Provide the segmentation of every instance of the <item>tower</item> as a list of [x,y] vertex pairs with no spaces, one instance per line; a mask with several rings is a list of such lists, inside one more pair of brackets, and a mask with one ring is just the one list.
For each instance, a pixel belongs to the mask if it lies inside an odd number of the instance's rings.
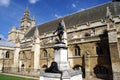
[[17,35],[19,35],[19,38],[20,40],[24,38],[24,35],[26,31],[30,28],[35,26],[35,18],[33,17],[34,18],[30,18],[30,10],[29,12],[28,7],[26,7],[26,11],[25,9],[24,15],[20,21],[20,29],[16,29],[18,28],[14,26],[8,33],[9,33],[8,36],[8,41],[15,42],[17,38]]
[[25,32],[27,30],[31,27],[34,27],[35,25],[35,19],[33,17],[31,20],[30,15],[30,10],[29,12],[28,7],[26,7],[26,9],[24,13],[24,15],[20,22],[20,30]]

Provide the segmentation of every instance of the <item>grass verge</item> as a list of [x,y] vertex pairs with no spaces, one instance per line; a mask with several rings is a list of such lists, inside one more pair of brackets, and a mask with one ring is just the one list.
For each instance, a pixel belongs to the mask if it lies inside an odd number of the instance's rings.
[[22,77],[14,76],[2,74],[0,74],[0,80],[38,80],[36,79],[26,78]]

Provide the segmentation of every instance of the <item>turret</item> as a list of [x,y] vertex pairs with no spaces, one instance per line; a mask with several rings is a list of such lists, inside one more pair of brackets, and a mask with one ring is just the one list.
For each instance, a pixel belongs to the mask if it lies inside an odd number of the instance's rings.
[[30,10],[29,12],[28,7],[26,7],[26,10],[25,10],[23,18],[21,19],[20,26],[20,30],[25,32],[31,27],[35,26],[35,19],[33,18],[32,20],[30,17]]
[[24,13],[24,17],[27,18],[31,17],[30,16],[30,13],[28,9],[28,7],[26,7],[26,9]]
[[34,27],[35,25],[35,17],[33,16],[31,23],[31,27]]
[[11,27],[13,28],[8,32],[8,41],[15,42],[17,30],[16,26]]

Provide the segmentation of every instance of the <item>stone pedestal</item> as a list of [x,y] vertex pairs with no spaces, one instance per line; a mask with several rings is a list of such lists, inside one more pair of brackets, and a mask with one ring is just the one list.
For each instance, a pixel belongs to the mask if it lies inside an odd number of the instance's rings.
[[59,44],[55,44],[54,47],[54,61],[58,63],[58,66],[59,70],[63,70],[61,71],[66,70],[70,69],[70,67],[68,61],[68,57],[67,46],[65,44],[61,43]]
[[71,70],[67,70],[63,71],[62,80],[82,80],[82,74],[81,70],[75,70],[69,69]]
[[63,71],[63,74],[55,73],[45,73],[44,70],[41,70],[40,73],[40,80],[82,80],[82,75],[81,71],[78,71],[70,69],[71,70],[67,70]]
[[56,73],[58,74],[54,73],[45,73],[44,70],[41,70],[40,73],[40,80],[61,80],[61,74],[60,74]]

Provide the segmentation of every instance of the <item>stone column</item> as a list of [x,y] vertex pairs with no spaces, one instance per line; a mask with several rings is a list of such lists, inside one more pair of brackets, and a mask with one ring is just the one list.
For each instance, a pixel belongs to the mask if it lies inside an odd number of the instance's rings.
[[34,69],[39,69],[40,67],[40,49],[39,38],[37,38],[34,45]]
[[17,71],[18,66],[19,68],[19,63],[18,65],[19,61],[19,57],[20,47],[20,43],[16,43],[15,45],[14,58],[14,62],[13,67],[17,69],[13,69],[15,70],[13,71]]
[[85,66],[85,76],[86,78],[90,78],[90,57],[89,59],[90,56],[88,52],[86,52],[84,56]]
[[116,29],[113,29],[108,31],[109,42],[110,54],[112,66],[113,76],[113,80],[119,80],[120,78],[120,62],[119,53],[118,49],[119,51],[118,46],[117,33]]
[[35,70],[40,69],[40,45],[39,32],[37,26],[35,32],[34,36],[35,40],[34,45],[34,68]]

